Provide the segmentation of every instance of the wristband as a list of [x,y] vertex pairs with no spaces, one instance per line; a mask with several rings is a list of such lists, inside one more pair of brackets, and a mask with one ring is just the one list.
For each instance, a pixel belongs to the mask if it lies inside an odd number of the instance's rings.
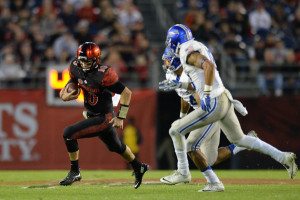
[[206,94],[210,94],[211,90],[212,90],[212,86],[208,85],[205,84],[204,87],[204,93]]
[[180,112],[180,118],[182,118],[186,116],[188,114],[186,113]]
[[121,104],[121,106],[119,110],[118,116],[117,117],[121,119],[126,119],[127,114],[129,109],[129,105],[127,105]]

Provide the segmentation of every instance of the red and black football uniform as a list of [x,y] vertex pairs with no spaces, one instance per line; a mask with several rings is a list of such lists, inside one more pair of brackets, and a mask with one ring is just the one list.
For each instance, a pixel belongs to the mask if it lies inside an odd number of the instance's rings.
[[123,153],[125,150],[125,146],[119,139],[115,130],[109,122],[114,117],[112,98],[113,93],[121,94],[125,87],[119,80],[118,76],[112,67],[102,66],[99,65],[88,71],[83,71],[77,59],[76,59],[71,62],[69,69],[71,81],[79,85],[83,92],[84,96],[84,106],[88,113],[89,118],[67,127],[64,132],[64,138],[69,152],[74,152],[78,150],[77,139],[98,136],[107,146],[109,150],[119,153]]

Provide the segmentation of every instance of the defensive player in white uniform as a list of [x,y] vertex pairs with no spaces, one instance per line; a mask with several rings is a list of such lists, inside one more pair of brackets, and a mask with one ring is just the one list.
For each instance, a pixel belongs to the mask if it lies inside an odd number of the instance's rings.
[[[183,66],[184,71],[191,80],[199,97],[200,97],[201,107],[193,111],[184,117],[175,121],[172,125],[169,131],[169,134],[177,138],[177,143],[173,145],[176,150],[182,151],[177,157],[179,163],[187,163],[186,147],[183,139],[186,134],[194,130],[215,122],[219,122],[221,128],[228,139],[231,142],[238,146],[257,151],[268,155],[286,167],[290,178],[295,178],[298,168],[295,162],[296,156],[293,152],[283,152],[256,137],[251,137],[244,134],[234,110],[233,100],[231,95],[224,87],[212,55],[204,44],[197,41],[195,41],[189,28],[181,24],[176,24],[169,29],[167,34],[166,45],[171,48],[180,59]],[[178,82],[178,85],[174,89],[185,85],[185,84]]]
[[[201,191],[224,191],[225,188],[211,168],[212,165],[217,164],[227,159],[246,148],[236,147],[233,143],[226,147],[218,148],[220,136],[220,127],[218,122],[216,122],[195,130],[190,133],[186,141],[186,148],[188,154],[195,164],[202,172],[207,181],[206,185]],[[166,80],[161,83],[159,88],[162,90],[167,91],[171,88],[170,83],[176,86],[176,82],[180,82],[186,84],[181,88],[174,89],[181,98],[180,118],[184,117],[188,112],[190,107],[194,109],[199,108],[199,98],[192,85],[188,76],[184,72],[180,60],[168,46],[164,52],[162,59],[164,64],[163,67],[166,74]],[[190,182],[191,178],[188,166],[188,163],[178,163],[178,169],[173,174],[161,178],[160,182],[171,185]],[[235,104],[240,104],[240,109],[239,111],[243,116],[247,114],[247,111],[239,101],[235,100]],[[177,142],[176,137],[171,135],[174,144]],[[257,136],[253,130],[248,133],[253,136]],[[180,153],[176,148],[175,153]]]

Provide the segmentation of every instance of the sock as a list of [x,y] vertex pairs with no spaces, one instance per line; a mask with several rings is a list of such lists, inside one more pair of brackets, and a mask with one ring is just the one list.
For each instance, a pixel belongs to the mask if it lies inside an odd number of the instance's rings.
[[210,183],[219,183],[220,181],[219,179],[210,166],[207,167],[207,168],[201,171],[203,175],[209,184]]
[[183,175],[188,175],[189,173],[189,166],[187,157],[187,153],[183,151],[175,151],[177,158],[178,162],[177,160],[177,167],[179,172]]
[[170,135],[173,142],[173,144],[175,151],[177,159],[177,168],[179,172],[183,175],[187,175],[190,173],[189,170],[189,166],[186,149],[186,141],[185,136],[178,134],[174,134],[176,135]]
[[128,163],[130,163],[132,167],[135,171],[140,169],[141,165],[141,164],[136,158],[130,162]]
[[245,150],[247,148],[241,147],[239,147],[233,144],[229,144],[231,145],[228,145],[228,147],[230,150],[232,155],[235,155],[241,151]]
[[76,161],[71,161],[71,171],[79,172],[80,171],[79,168],[79,164],[78,160],[74,160]]
[[242,139],[238,141],[239,144],[237,145],[245,147],[248,149],[251,149],[262,153],[268,155],[274,159],[278,162],[283,164],[285,157],[285,156],[284,152],[281,151],[267,143],[263,141],[258,138],[256,138],[249,136],[245,135]]

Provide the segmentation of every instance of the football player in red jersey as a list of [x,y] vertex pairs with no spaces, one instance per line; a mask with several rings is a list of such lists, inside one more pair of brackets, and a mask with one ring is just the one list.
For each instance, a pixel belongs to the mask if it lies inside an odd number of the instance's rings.
[[[115,128],[123,128],[123,121],[126,117],[129,107],[132,92],[118,80],[118,76],[114,70],[114,69],[108,66],[101,66],[100,61],[101,51],[98,45],[92,42],[86,42],[79,46],[76,57],[71,63],[69,68],[70,80],[62,90],[60,96],[63,101],[68,101],[76,99],[79,94],[78,90],[76,89],[70,91],[69,85],[74,84],[83,91],[84,97],[84,106],[86,110],[86,119],[75,124],[69,126],[65,128],[63,136],[69,155],[71,164],[71,168],[66,178],[61,181],[59,185],[71,185],[73,182],[81,180],[78,160],[79,158],[79,149],[77,139],[93,137],[99,137],[106,145],[108,149],[121,155],[124,159],[130,163],[134,171],[135,177],[135,181],[134,188],[137,189],[141,184],[144,173],[148,170],[149,166],[138,161],[128,146],[124,145],[117,135]],[[120,94],[120,108],[116,117],[113,113],[112,93]]]

